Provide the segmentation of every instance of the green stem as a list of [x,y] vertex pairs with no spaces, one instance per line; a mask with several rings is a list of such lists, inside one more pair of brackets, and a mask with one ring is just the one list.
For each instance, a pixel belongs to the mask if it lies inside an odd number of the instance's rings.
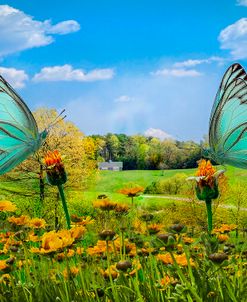
[[70,229],[71,228],[70,223],[70,218],[69,214],[66,200],[63,187],[62,184],[57,186],[59,191],[62,202],[63,207],[65,214],[67,225],[68,229]]
[[206,204],[207,211],[208,225],[208,230],[209,234],[211,234],[213,226],[212,228],[212,201],[211,199],[207,199],[205,200]]

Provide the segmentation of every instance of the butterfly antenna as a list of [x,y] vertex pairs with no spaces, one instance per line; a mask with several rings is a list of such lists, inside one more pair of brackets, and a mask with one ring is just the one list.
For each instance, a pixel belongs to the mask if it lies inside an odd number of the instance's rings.
[[65,109],[63,109],[60,113],[49,126],[49,128],[53,127],[54,126],[58,123],[66,118],[66,115],[62,116],[65,111]]

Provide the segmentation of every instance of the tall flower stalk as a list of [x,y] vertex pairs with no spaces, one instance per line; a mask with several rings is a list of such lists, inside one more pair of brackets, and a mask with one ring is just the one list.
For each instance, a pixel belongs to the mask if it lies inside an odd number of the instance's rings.
[[195,177],[189,177],[188,180],[195,180],[196,182],[196,186],[195,188],[197,197],[199,200],[203,200],[205,201],[207,213],[208,229],[209,234],[211,234],[213,228],[212,205],[212,200],[217,198],[219,195],[218,182],[218,178],[223,172],[224,174],[224,170],[220,170],[218,171],[214,168],[209,160],[202,159],[199,163],[197,172]]
[[53,151],[54,152],[48,151],[45,160],[47,176],[47,179],[50,185],[55,186],[57,186],[62,202],[63,207],[66,219],[68,229],[70,229],[71,225],[70,224],[70,217],[64,192],[63,184],[66,183],[67,179],[67,175],[64,166],[62,162],[61,156],[57,150]]

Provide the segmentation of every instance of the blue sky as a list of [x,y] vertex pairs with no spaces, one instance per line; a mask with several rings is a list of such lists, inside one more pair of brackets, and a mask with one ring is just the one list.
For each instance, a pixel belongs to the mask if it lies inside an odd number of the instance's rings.
[[113,132],[131,134],[139,133],[161,137],[171,137],[182,140],[200,140],[208,131],[208,123],[211,107],[221,79],[224,72],[229,65],[237,61],[247,67],[247,0],[212,0],[204,1],[164,0],[86,1],[75,0],[67,1],[49,1],[45,0],[21,1],[0,1],[0,73],[13,85],[32,110],[42,106],[66,110],[68,119],[72,121],[86,134]]

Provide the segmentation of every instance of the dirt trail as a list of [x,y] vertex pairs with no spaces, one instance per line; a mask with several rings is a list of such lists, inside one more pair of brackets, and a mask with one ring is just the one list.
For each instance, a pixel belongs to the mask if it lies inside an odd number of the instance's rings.
[[[181,197],[172,196],[156,195],[142,195],[143,198],[160,198],[174,200],[187,202],[191,202],[193,201],[189,198]],[[229,209],[236,209],[236,206],[232,205],[226,205],[222,204],[224,205],[219,205],[219,207]],[[241,207],[240,210],[245,211],[247,211],[247,208],[243,207]],[[204,203],[204,201],[196,201],[199,203]]]

